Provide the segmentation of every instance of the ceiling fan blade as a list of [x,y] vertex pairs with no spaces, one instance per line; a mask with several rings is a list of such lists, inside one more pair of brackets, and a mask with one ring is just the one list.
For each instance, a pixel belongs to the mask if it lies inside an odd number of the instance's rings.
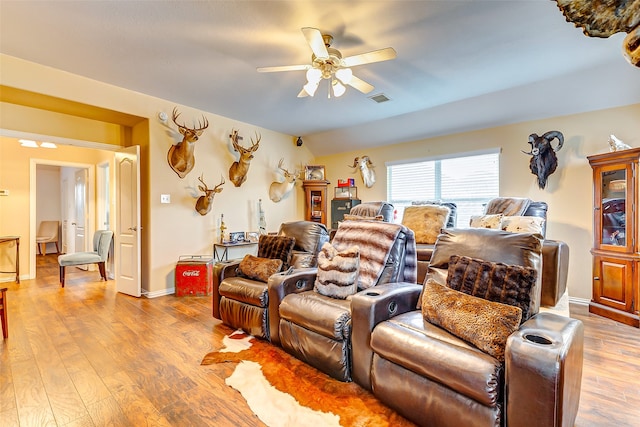
[[310,27],[304,27],[301,29],[305,37],[313,52],[317,58],[328,58],[329,56],[328,52],[323,39],[322,34],[318,29]]
[[354,66],[395,59],[397,55],[395,50],[389,47],[360,54],[343,58],[346,67],[352,67]]
[[374,86],[360,79],[355,76],[352,76],[351,79],[348,84],[363,93],[366,94],[370,92],[374,89]]
[[293,71],[298,71],[307,70],[311,68],[311,65],[306,64],[308,65],[296,65],[284,66],[262,67],[258,67],[257,70],[259,72],[270,72]]

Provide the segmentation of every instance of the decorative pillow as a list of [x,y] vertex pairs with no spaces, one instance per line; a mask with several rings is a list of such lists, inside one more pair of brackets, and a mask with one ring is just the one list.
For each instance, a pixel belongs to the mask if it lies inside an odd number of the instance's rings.
[[383,221],[384,217],[382,215],[370,216],[357,215],[349,214],[344,214],[343,219],[344,221],[349,220],[374,220]]
[[545,219],[541,217],[531,216],[504,216],[502,219],[502,230],[510,232],[521,233],[536,233],[542,235],[543,226]]
[[358,246],[352,246],[342,251],[339,251],[329,243],[325,243],[318,255],[318,269],[316,279],[314,286],[315,291],[323,295],[340,299],[345,299],[357,292],[357,279],[359,268],[360,255]]
[[470,227],[475,228],[501,229],[501,225],[503,216],[502,214],[495,214],[491,215],[475,215],[471,216],[470,221]]
[[477,297],[518,307],[522,310],[522,321],[528,320],[531,315],[530,305],[537,278],[537,272],[534,268],[517,265],[508,265],[501,263],[495,263],[463,256],[452,255],[449,260],[447,280],[447,287]]
[[428,279],[425,283],[422,295],[422,313],[425,320],[444,329],[475,346],[482,351],[503,362],[505,358],[505,348],[508,337],[518,329],[521,321],[522,312],[520,308],[475,297],[446,287]]
[[247,254],[240,263],[238,268],[243,275],[249,278],[267,283],[270,276],[281,271],[283,264],[282,260],[276,259],[262,258]]
[[422,205],[418,206],[410,206],[405,208],[401,224],[414,231],[416,243],[430,244],[434,244],[441,230],[447,222],[450,212],[450,208],[442,205]]
[[282,260],[283,264],[282,269],[288,269],[290,264],[293,248],[295,244],[295,238],[291,237],[272,235],[262,235],[259,237],[258,248],[258,257]]

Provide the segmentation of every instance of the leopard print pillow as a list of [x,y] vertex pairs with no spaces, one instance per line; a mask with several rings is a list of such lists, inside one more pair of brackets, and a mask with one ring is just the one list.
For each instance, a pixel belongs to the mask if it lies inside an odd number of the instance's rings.
[[439,284],[432,279],[428,279],[425,283],[422,295],[422,314],[426,321],[442,328],[502,362],[505,360],[505,349],[507,340],[510,335],[518,330],[522,316],[522,312],[520,308],[479,298],[451,289]]

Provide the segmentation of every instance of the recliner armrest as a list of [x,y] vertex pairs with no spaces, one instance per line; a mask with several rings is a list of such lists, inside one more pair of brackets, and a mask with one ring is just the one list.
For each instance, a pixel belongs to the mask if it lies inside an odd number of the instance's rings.
[[413,283],[387,283],[361,291],[354,295],[351,300],[352,324],[352,349],[353,359],[352,376],[354,381],[363,387],[371,390],[371,384],[370,375],[373,352],[370,346],[371,333],[377,324],[400,314],[415,310],[423,287]]
[[234,261],[228,261],[215,263],[212,272],[212,314],[214,318],[221,320],[219,306],[220,300],[219,287],[220,283],[226,278],[236,276],[236,271],[240,263],[239,259]]
[[506,427],[530,426],[573,426],[578,409],[582,374],[584,329],[582,322],[577,320],[551,313],[540,313],[526,322],[513,334],[507,339],[505,358],[505,383]]
[[541,299],[540,306],[552,307],[556,305],[566,290],[569,265],[569,247],[565,242],[553,240],[545,239],[542,246],[542,253],[543,261],[542,266]]
[[279,333],[279,325],[280,321],[279,306],[284,297],[289,294],[307,291],[313,289],[315,280],[317,273],[317,268],[300,269],[287,271],[270,276],[268,283],[269,306],[269,317],[270,341],[275,344],[280,344]]

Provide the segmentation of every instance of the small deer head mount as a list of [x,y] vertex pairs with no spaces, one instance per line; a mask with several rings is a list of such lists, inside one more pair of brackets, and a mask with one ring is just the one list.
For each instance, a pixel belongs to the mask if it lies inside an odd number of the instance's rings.
[[210,212],[212,205],[213,199],[216,193],[220,193],[223,189],[221,186],[225,183],[224,177],[221,177],[221,182],[212,189],[209,189],[207,185],[203,179],[203,174],[198,179],[203,185],[198,186],[199,190],[205,194],[200,196],[197,200],[195,207],[196,211],[201,215],[205,215]]
[[194,145],[209,124],[207,118],[203,116],[203,122],[198,121],[198,127],[189,128],[184,125],[176,122],[180,114],[175,107],[172,116],[172,121],[178,126],[179,132],[184,136],[182,141],[170,147],[167,157],[168,162],[171,168],[177,173],[180,178],[184,178],[193,168],[195,164],[194,149]]
[[256,142],[251,137],[252,146],[248,148],[245,148],[240,145],[238,141],[240,138],[237,130],[233,130],[230,136],[235,151],[240,152],[240,158],[232,164],[229,170],[229,177],[230,179],[236,187],[239,187],[245,182],[249,168],[250,162],[253,158],[253,154],[259,147],[261,137],[256,131]]
[[373,169],[374,167],[368,156],[364,156],[360,157],[355,157],[353,164],[349,166],[355,170],[359,168],[361,176],[366,187],[368,188],[372,187],[375,183],[375,173]]
[[[531,152],[522,152],[531,156],[530,165],[530,169],[533,174],[537,176],[538,185],[540,189],[545,189],[548,177],[556,170],[558,163],[556,152],[562,148],[564,140],[563,134],[558,131],[549,131],[540,136],[534,133],[529,136],[528,142],[531,146]],[[558,142],[556,149],[551,145],[552,140],[557,138]]]
[[290,172],[282,167],[284,159],[285,158],[281,158],[278,165],[278,169],[281,170],[284,176],[284,181],[280,182],[272,182],[269,189],[269,196],[272,201],[276,203],[280,201],[292,190],[300,176],[301,171],[297,169],[293,172]]

